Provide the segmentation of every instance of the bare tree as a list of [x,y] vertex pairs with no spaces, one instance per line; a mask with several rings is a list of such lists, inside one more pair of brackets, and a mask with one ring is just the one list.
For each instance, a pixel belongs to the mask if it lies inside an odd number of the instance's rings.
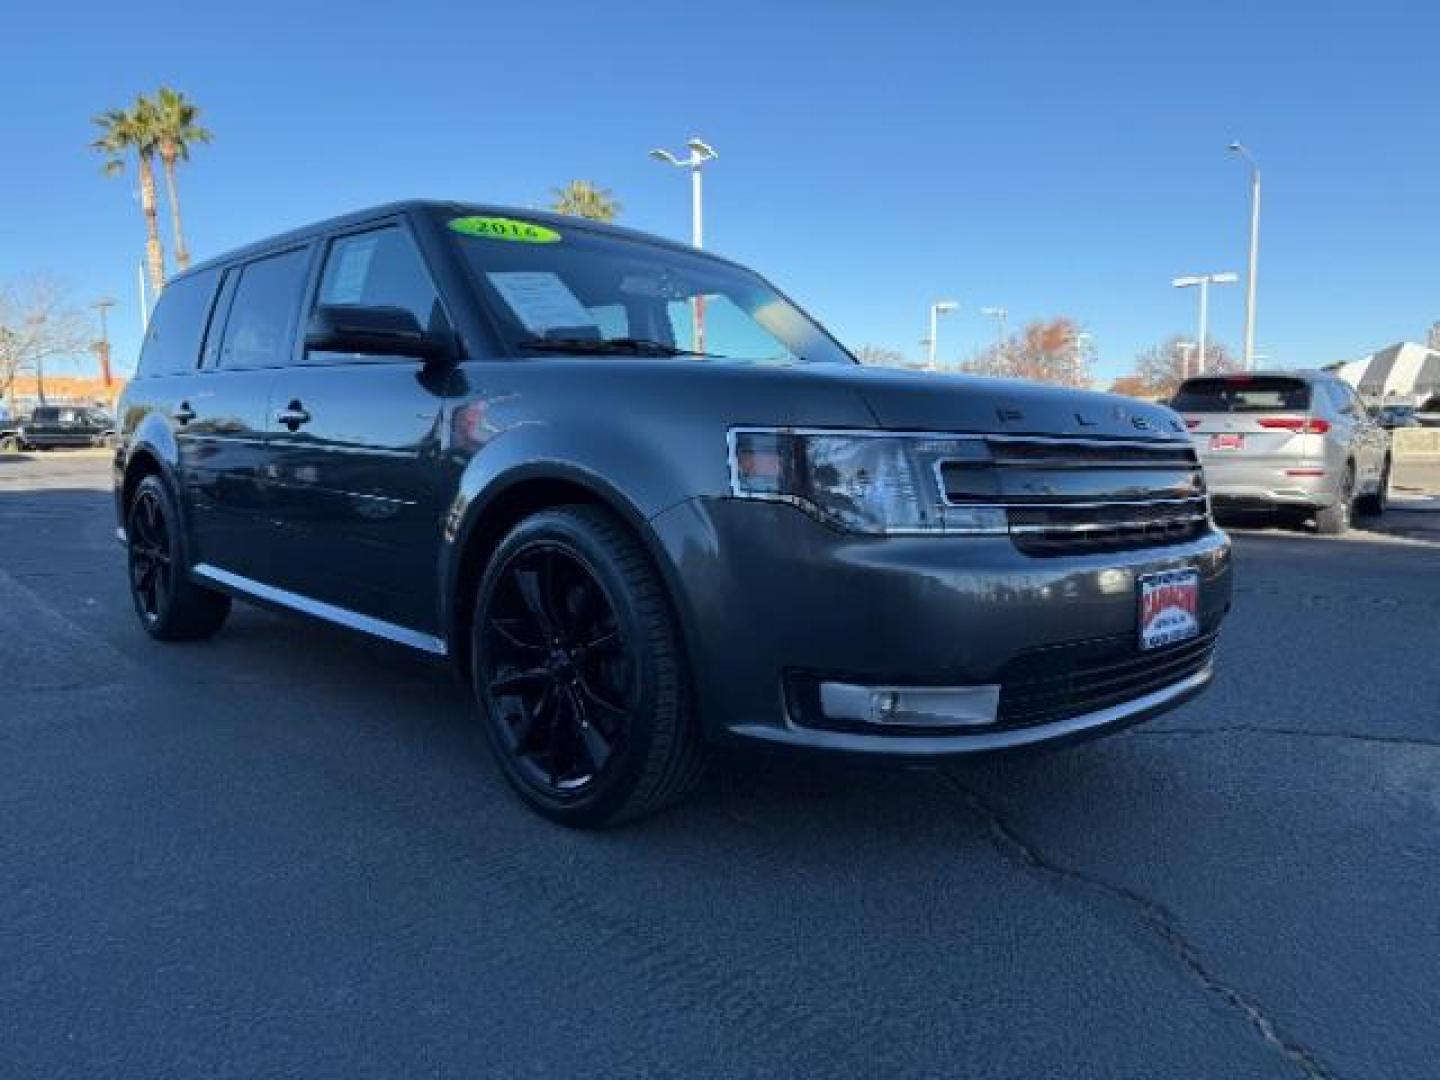
[[869,366],[892,367],[900,367],[906,364],[905,358],[901,352],[893,349],[872,344],[863,344],[853,349],[853,354],[861,363]]
[[992,344],[961,364],[961,369],[969,373],[1023,379],[1069,386],[1088,386],[1089,351],[1079,323],[1068,316],[1059,316],[1046,320],[1036,320],[1002,342]]
[[1241,369],[1241,364],[1223,343],[1208,342],[1204,364],[1200,366],[1193,355],[1194,347],[1182,348],[1183,337],[1177,333],[1141,352],[1135,359],[1134,376],[1147,392],[1155,396],[1169,396],[1185,377],[1203,372],[1209,374],[1234,372]]
[[83,311],[71,302],[68,289],[58,280],[41,273],[12,281],[0,282],[0,396],[8,396],[17,375],[23,371],[33,371],[42,377],[45,361],[81,354],[91,347],[93,335],[89,320]]

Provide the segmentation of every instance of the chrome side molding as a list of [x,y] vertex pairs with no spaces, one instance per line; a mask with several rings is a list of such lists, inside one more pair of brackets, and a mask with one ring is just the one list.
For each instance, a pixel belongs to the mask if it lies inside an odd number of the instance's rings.
[[191,568],[191,573],[197,577],[231,590],[357,631],[438,656],[447,656],[447,643],[441,638],[391,623],[248,578],[201,562]]

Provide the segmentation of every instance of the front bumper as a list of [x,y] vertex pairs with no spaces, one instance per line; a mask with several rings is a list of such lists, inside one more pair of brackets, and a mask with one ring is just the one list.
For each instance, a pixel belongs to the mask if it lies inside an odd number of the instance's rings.
[[1024,555],[1005,537],[864,537],[838,533],[790,506],[732,499],[697,499],[670,509],[651,522],[667,558],[695,683],[695,700],[711,740],[876,756],[924,759],[1002,750],[1101,734],[1173,707],[1201,690],[1211,677],[1207,653],[1165,685],[1145,684],[1130,698],[1020,726],[973,727],[960,730],[835,730],[797,707],[795,680],[817,676],[862,684],[937,687],[1003,685],[1021,662],[1032,679],[1055,649],[1134,641],[1138,631],[1137,575],[1192,566],[1200,571],[1200,620],[1207,635],[1217,630],[1232,597],[1229,538],[1213,529],[1186,543],[1132,551],[1042,558]]

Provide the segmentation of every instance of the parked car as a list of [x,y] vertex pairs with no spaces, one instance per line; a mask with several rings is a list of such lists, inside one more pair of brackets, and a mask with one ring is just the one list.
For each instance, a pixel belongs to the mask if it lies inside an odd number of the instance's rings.
[[1421,426],[1416,416],[1416,409],[1414,405],[1392,404],[1381,406],[1372,414],[1381,427],[1389,431],[1401,428]]
[[1434,395],[1421,402],[1415,411],[1414,416],[1419,425],[1427,427],[1440,427],[1440,395]]
[[1315,371],[1287,371],[1205,376],[1184,380],[1171,402],[1183,415],[1203,464],[1212,503],[1219,510],[1259,510],[1289,512],[1313,518],[1320,533],[1334,535],[1349,529],[1355,509],[1372,516],[1384,513],[1388,497],[1391,467],[1390,436],[1371,415],[1352,386],[1332,374]]
[[0,426],[0,449],[8,452],[104,446],[114,437],[115,421],[99,409],[80,406],[37,406],[28,418],[7,426]]
[[1198,458],[1174,412],[1116,397],[1026,384],[863,368],[817,323],[759,275],[707,253],[639,233],[555,215],[443,203],[403,203],[322,223],[256,244],[177,276],[162,294],[122,403],[115,494],[135,610],[146,633],[167,642],[215,634],[235,598],[292,610],[448,659],[472,686],[491,747],[507,780],[536,811],[569,825],[597,827],[673,803],[693,785],[712,743],[920,762],[1097,736],[1176,706],[1209,682],[1215,638],[1232,596],[1228,538],[1211,523]]

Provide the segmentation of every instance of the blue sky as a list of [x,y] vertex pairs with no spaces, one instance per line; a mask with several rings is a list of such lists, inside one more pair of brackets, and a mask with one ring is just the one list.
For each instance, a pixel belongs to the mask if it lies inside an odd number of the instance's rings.
[[[963,310],[942,323],[941,359],[954,361],[992,338],[981,305],[1006,305],[1013,323],[1064,312],[1083,321],[1099,347],[1102,378],[1123,373],[1138,350],[1173,332],[1194,333],[1194,294],[1168,286],[1176,273],[1245,268],[1249,174],[1224,147],[1235,136],[1250,144],[1265,172],[1257,346],[1279,364],[1319,364],[1422,332],[1440,313],[1434,252],[1440,235],[1437,40],[1440,15],[1424,3],[1161,3],[651,2],[405,3],[92,4],[12,5],[0,41],[0,278],[44,268],[74,283],[77,299],[116,295],[116,360],[131,365],[138,332],[135,277],[144,237],[132,178],[106,181],[89,149],[91,115],[165,82],[187,90],[218,137],[181,174],[190,246],[198,258],[321,216],[413,194],[532,205],[571,177],[608,185],[624,202],[623,223],[678,238],[689,234],[685,177],[646,158],[647,149],[701,134],[722,154],[707,172],[707,244],[770,275],[850,344],[872,342],[919,354],[930,299],[956,297]],[[1212,294],[1212,334],[1238,348],[1244,299],[1240,286]]]

